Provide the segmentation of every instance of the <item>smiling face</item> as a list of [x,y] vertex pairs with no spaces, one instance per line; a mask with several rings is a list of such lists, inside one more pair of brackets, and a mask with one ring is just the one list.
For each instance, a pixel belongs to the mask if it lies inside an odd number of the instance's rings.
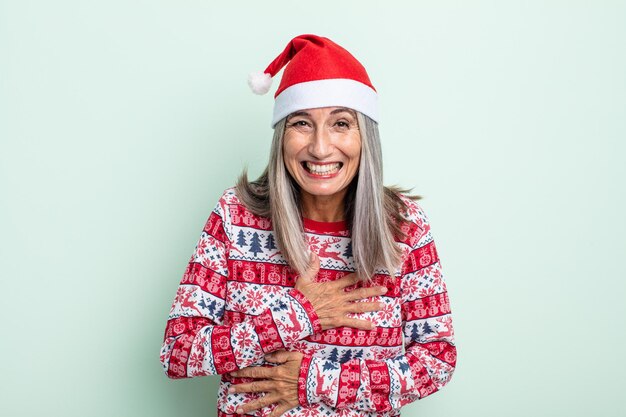
[[306,216],[306,203],[324,201],[325,206],[343,208],[343,199],[350,184],[358,171],[361,149],[361,138],[355,111],[341,107],[324,107],[293,112],[287,119],[285,129],[283,149],[284,161],[288,171],[300,187],[303,206],[303,211]]

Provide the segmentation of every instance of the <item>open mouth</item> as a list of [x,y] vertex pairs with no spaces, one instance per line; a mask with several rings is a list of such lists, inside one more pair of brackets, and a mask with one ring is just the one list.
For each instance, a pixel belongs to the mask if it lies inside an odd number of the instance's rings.
[[314,175],[318,175],[322,176],[327,175],[331,175],[339,171],[342,167],[343,163],[339,162],[333,163],[317,164],[307,161],[303,161],[301,164],[306,171]]

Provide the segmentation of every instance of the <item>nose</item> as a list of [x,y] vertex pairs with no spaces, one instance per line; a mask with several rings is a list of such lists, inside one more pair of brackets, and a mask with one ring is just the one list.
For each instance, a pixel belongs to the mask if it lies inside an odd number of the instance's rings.
[[333,146],[330,134],[322,127],[318,127],[313,134],[309,143],[308,149],[309,153],[317,159],[322,160],[330,156],[333,150]]

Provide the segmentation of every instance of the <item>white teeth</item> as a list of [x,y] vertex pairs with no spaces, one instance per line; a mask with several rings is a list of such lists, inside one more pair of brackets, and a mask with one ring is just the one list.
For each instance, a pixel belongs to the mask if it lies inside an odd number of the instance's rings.
[[312,172],[312,173],[325,175],[326,174],[330,174],[336,172],[340,167],[340,163],[328,164],[322,165],[318,165],[308,162],[306,162],[306,166],[308,170]]

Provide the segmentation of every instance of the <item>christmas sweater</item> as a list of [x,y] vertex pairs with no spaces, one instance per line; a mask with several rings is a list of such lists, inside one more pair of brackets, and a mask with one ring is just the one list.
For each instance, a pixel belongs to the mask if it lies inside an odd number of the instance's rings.
[[[251,366],[276,366],[264,360],[264,355],[280,349],[303,352],[298,385],[299,405],[283,415],[290,416],[399,416],[401,406],[437,392],[449,381],[455,368],[456,355],[450,306],[440,262],[426,215],[416,202],[400,195],[407,206],[402,227],[406,238],[396,240],[403,253],[401,267],[393,275],[378,269],[370,282],[361,282],[352,287],[385,285],[388,290],[384,295],[367,299],[385,303],[381,311],[350,314],[374,323],[376,328],[368,331],[345,327],[322,330],[314,309],[304,295],[294,287],[297,277],[277,248],[270,219],[254,215],[241,204],[233,187],[226,190],[209,216],[181,280],[168,316],[160,357],[165,374],[171,378],[187,378],[221,374],[217,405],[219,417],[237,416],[235,409],[265,393],[227,393],[231,384],[248,382],[252,379],[231,377],[228,372]],[[322,282],[338,279],[354,271],[350,233],[345,222],[319,222],[303,218],[305,236],[309,246],[320,257],[320,270],[315,280]],[[276,405],[271,405],[247,415],[267,416]]]

